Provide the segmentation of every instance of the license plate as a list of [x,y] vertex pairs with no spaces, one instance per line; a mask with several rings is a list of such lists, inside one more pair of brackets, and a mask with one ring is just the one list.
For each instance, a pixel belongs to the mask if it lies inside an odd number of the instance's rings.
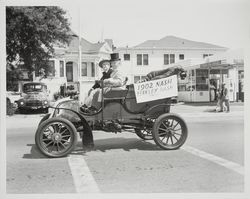
[[31,107],[31,109],[37,109],[37,107]]

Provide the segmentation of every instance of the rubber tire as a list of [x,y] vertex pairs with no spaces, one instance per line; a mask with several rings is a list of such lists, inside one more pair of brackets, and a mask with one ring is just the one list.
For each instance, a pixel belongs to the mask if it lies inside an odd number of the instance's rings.
[[[159,116],[155,122],[154,127],[153,125],[153,130],[152,132],[153,138],[156,144],[160,147],[165,150],[175,150],[181,147],[185,142],[187,138],[188,134],[188,130],[187,126],[185,122],[179,115],[171,113],[167,113]],[[158,135],[157,137],[158,131],[158,129],[161,123],[166,117],[171,118],[173,118],[179,120],[180,123],[182,128],[183,128],[182,136],[179,143],[176,145],[165,145],[160,141]]]
[[[75,127],[70,121],[63,118],[54,117],[46,120],[39,125],[35,135],[35,141],[36,145],[41,152],[43,154],[47,156],[48,157],[56,158],[63,157],[67,155],[72,152],[77,142],[77,132]],[[40,134],[44,127],[46,127],[49,123],[53,123],[54,122],[59,122],[63,123],[68,126],[73,133],[73,141],[68,149],[68,150],[63,153],[59,154],[52,154],[45,151],[41,145],[40,140]]]
[[[135,132],[137,136],[143,140],[153,140],[153,136],[148,137],[146,138],[144,134],[140,132],[144,130],[139,129],[135,129]],[[148,134],[147,136],[149,136]]]

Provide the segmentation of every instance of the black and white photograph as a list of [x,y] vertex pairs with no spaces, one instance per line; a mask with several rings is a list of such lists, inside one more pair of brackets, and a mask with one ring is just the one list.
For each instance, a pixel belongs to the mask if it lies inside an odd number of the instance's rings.
[[95,198],[221,198],[244,199],[249,198],[249,142],[247,113],[249,64],[250,32],[250,0],[108,0],[16,1],[1,1],[0,55],[1,59],[0,80],[1,100],[0,155],[1,198]]

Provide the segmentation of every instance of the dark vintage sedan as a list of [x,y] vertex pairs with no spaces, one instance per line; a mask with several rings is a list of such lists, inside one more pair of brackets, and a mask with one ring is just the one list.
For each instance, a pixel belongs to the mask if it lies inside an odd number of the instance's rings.
[[23,86],[22,98],[18,100],[18,107],[20,112],[23,113],[27,112],[31,110],[41,110],[45,112],[48,112],[49,102],[48,97],[48,93],[46,84],[38,82],[28,82],[30,83],[25,83]]

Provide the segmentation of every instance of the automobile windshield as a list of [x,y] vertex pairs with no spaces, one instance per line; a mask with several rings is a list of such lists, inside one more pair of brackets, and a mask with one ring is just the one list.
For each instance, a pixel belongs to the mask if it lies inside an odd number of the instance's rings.
[[25,84],[24,87],[24,92],[42,92],[45,88],[45,86],[38,84]]

